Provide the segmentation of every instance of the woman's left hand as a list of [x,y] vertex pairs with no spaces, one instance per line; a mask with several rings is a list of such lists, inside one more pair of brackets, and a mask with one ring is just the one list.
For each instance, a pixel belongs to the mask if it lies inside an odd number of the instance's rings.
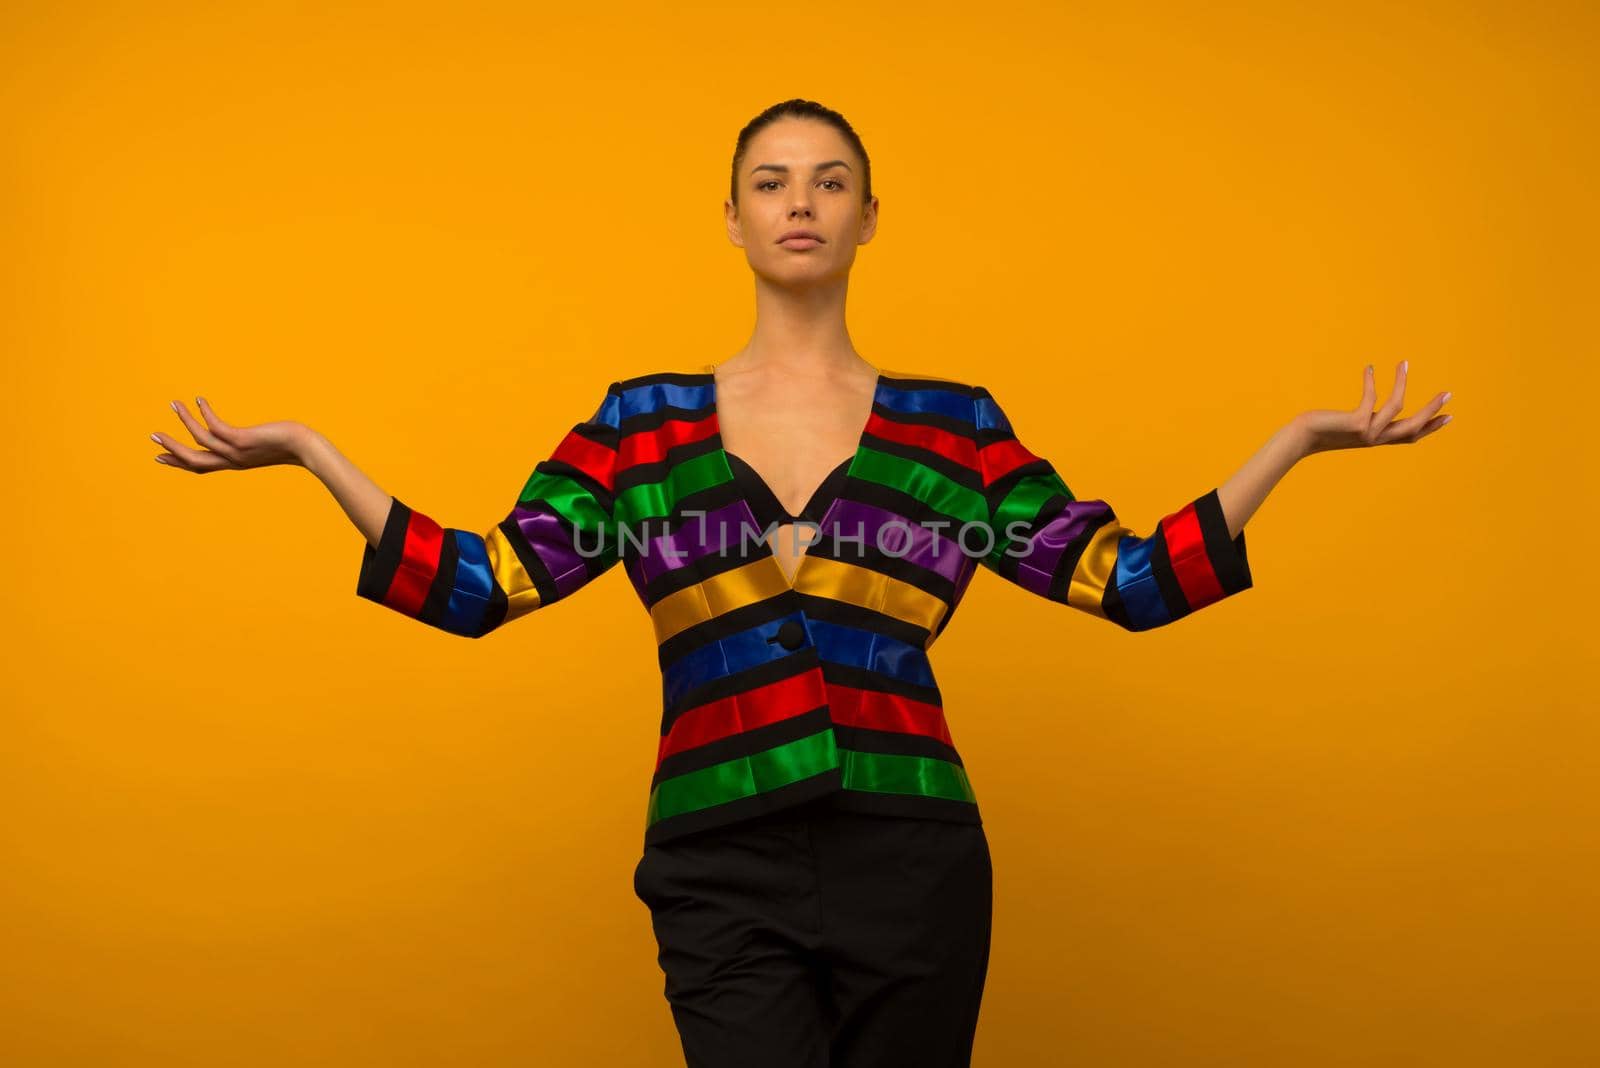
[[1295,419],[1302,436],[1306,455],[1317,452],[1391,444],[1414,443],[1448,423],[1452,416],[1436,414],[1451,395],[1448,391],[1440,393],[1418,412],[1406,419],[1394,419],[1403,406],[1408,361],[1402,361],[1397,368],[1394,388],[1383,408],[1374,411],[1375,395],[1373,366],[1368,365],[1364,372],[1364,388],[1360,404],[1352,411],[1314,410],[1303,413]]

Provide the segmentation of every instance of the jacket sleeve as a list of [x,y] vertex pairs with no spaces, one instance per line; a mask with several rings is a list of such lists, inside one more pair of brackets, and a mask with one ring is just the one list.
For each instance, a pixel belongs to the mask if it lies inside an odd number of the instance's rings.
[[979,465],[994,546],[979,562],[1007,580],[1048,599],[1074,607],[1136,632],[1164,625],[1253,586],[1243,529],[1231,539],[1215,487],[1159,520],[1154,531],[1143,537],[1119,522],[1112,507],[1104,500],[1077,500],[1050,462],[1032,453],[1017,438],[1006,415],[986,388],[973,386]]
[[378,547],[364,545],[356,594],[444,631],[476,639],[527,613],[566,598],[614,566],[619,558],[614,490],[621,408],[619,384],[613,382],[595,415],[570,430],[548,457],[537,463],[507,516],[484,533],[442,526],[431,517],[393,497]]

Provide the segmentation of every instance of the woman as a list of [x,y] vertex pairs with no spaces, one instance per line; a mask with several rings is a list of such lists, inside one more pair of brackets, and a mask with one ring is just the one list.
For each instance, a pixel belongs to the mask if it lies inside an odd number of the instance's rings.
[[[1124,528],[1106,502],[1076,500],[1048,462],[1025,449],[987,388],[873,366],[853,349],[843,311],[854,251],[874,235],[878,214],[865,148],[842,116],[813,102],[790,99],[759,114],[738,136],[726,211],[729,240],[744,250],[756,283],[756,327],[743,349],[722,363],[613,381],[596,412],[538,464],[507,519],[483,534],[441,526],[378,488],[318,433],[294,421],[232,427],[199,399],[202,423],[172,404],[202,450],[158,434],[162,462],[195,473],[293,463],[317,474],[367,539],[357,593],[430,625],[472,638],[562,599],[622,561],[657,629],[664,683],[662,737],[634,890],[650,909],[668,998],[690,1066],[968,1065],[989,957],[991,862],[972,787],[951,741],[927,653],[980,565],[1028,590],[1136,631],[1166,624],[1251,585],[1241,527],[1295,460],[1318,451],[1417,441],[1450,419],[1436,414],[1449,393],[1400,421],[1407,367],[1378,411],[1370,365],[1354,411],[1315,410],[1293,418],[1225,483],[1162,519],[1147,537]],[[758,531],[753,547],[708,530],[708,515]]]

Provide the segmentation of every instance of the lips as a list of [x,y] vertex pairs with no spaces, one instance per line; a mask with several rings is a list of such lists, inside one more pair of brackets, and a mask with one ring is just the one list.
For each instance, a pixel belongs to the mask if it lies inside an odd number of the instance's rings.
[[781,244],[794,240],[803,239],[819,244],[823,242],[821,235],[814,231],[799,229],[784,232],[777,241]]

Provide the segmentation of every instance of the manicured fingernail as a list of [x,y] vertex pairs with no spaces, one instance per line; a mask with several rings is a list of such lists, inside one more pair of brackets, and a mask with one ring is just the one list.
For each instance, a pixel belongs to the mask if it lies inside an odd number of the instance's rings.
[[196,397],[197,403],[203,403],[201,404],[207,403],[203,397]]
[[170,406],[175,413],[179,412],[178,402],[174,400],[170,402]]
[[1447,392],[1442,395],[1441,403],[1445,403],[1449,401],[1452,397],[1452,393]]
[[158,456],[154,458],[156,462],[164,464],[166,463],[166,459],[162,456]]
[[1447,414],[1442,418],[1441,425],[1451,422],[1452,416]]
[[157,434],[153,433],[150,436],[151,440],[158,444],[162,444]]
[[1408,370],[1408,360],[1403,360],[1400,366],[1403,373]]

